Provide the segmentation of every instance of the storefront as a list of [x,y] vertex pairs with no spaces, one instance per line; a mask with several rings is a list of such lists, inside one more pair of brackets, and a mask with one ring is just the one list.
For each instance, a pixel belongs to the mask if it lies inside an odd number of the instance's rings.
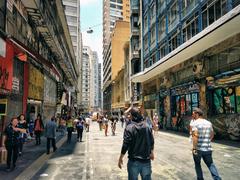
[[155,113],[157,112],[157,108],[156,104],[157,100],[157,95],[156,93],[152,93],[154,94],[145,95],[143,99],[144,106],[143,106],[148,115],[148,116],[152,118],[154,114]]
[[35,119],[38,113],[42,114],[42,105],[44,94],[44,76],[41,69],[38,67],[37,69],[34,65],[30,64],[29,65],[29,74],[28,87],[27,112],[27,117],[30,118],[30,113],[32,119]]
[[188,131],[189,124],[191,119],[192,112],[195,107],[199,107],[199,96],[200,88],[198,83],[193,82],[188,82],[190,83],[183,84],[172,88],[170,89],[171,117],[173,130],[174,129],[182,131]]
[[209,118],[212,122],[216,133],[217,133],[217,137],[224,137],[229,138],[233,140],[240,140],[240,83],[240,69],[235,69],[232,71],[225,72],[214,77],[207,77],[207,94],[208,106],[213,108],[209,108],[208,115],[209,113]]

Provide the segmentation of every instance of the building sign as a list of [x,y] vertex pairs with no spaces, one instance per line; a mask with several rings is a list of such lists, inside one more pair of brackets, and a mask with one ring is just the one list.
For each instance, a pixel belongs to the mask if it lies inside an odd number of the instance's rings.
[[50,103],[52,104],[56,104],[56,91],[57,93],[56,86],[56,82],[52,80],[52,79],[47,76],[44,76],[44,102]]
[[13,47],[8,43],[6,43],[6,56],[5,58],[1,56],[0,57],[0,89],[7,91],[11,91],[12,89],[12,85],[13,67]]
[[12,84],[12,90],[19,92],[19,79],[17,77],[13,77]]
[[200,90],[200,88],[198,84],[192,83],[188,83],[190,84],[185,84],[175,87],[171,89],[171,95],[173,96],[177,95],[186,94],[193,92],[199,92]]
[[6,43],[1,37],[0,39],[0,56],[4,58],[6,57]]
[[36,68],[32,65],[30,65],[29,68],[29,75],[30,73],[29,80],[29,85],[28,94],[28,98],[36,100],[43,100],[44,94],[44,90],[43,92],[44,86],[44,77],[42,73]]
[[63,92],[63,87],[62,82],[57,82],[57,103],[61,103],[61,100]]

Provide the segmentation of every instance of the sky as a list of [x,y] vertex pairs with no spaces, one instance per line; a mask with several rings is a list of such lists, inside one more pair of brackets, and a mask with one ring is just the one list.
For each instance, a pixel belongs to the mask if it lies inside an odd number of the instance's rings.
[[[89,46],[93,51],[97,51],[99,60],[99,62],[102,62],[102,0],[80,0],[80,17],[81,29],[83,41],[83,45],[85,46]],[[93,30],[93,34],[88,34],[87,31],[91,26]]]

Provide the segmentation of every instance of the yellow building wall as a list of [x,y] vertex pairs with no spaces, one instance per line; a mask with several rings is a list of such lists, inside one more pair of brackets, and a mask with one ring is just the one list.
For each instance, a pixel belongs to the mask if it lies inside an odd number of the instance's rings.
[[115,80],[114,81],[112,93],[112,109],[123,108],[125,107],[124,90],[124,69],[121,69],[118,74]]
[[116,26],[112,36],[112,75],[112,79],[113,81],[116,77],[118,73],[124,65],[124,46],[127,41],[129,41],[130,35],[130,24],[129,22],[121,21],[116,21]]

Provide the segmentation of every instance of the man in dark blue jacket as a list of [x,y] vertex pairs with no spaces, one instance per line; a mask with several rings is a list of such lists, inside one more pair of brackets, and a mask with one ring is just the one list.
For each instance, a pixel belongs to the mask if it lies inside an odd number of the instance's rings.
[[130,108],[128,111],[130,112],[132,123],[130,124],[125,128],[124,135],[123,143],[119,160],[118,164],[119,168],[122,168],[124,154],[128,151],[128,162],[127,166],[128,172],[128,179],[131,180],[136,180],[138,179],[138,175],[140,174],[143,180],[151,180],[151,160],[154,160],[154,155],[153,151],[154,147],[154,139],[152,133],[150,129],[145,121],[143,121],[143,118],[137,108]]

